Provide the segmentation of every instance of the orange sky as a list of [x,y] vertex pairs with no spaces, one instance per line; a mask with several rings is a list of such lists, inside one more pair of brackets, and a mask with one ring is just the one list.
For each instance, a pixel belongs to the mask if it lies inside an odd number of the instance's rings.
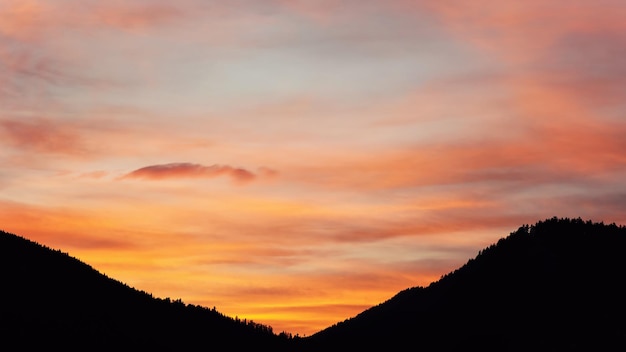
[[219,1],[193,0],[168,1],[0,0],[0,221],[0,228],[67,252],[112,277],[153,294],[217,308],[221,312],[271,325],[274,330],[309,335],[387,299],[402,289],[430,283],[523,224],[554,216],[626,223],[626,65],[626,5],[621,1],[421,1],[253,0]]

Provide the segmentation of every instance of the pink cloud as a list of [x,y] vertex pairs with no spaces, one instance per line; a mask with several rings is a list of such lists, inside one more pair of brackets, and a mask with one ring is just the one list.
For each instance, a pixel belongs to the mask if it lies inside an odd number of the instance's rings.
[[0,134],[4,135],[4,140],[17,149],[34,151],[46,153],[77,155],[83,154],[87,151],[79,132],[75,127],[67,124],[59,124],[47,119],[36,119],[32,120],[18,119],[0,119]]
[[122,177],[125,178],[131,178],[155,180],[178,178],[211,178],[225,175],[231,177],[232,180],[238,183],[244,183],[254,180],[257,176],[253,173],[245,169],[232,167],[227,165],[217,165],[205,166],[200,164],[186,163],[170,163],[168,164],[163,164],[147,166],[133,171]]
[[556,40],[569,33],[582,33],[602,29],[614,32],[623,31],[625,26],[623,20],[626,9],[621,2],[612,0],[600,0],[595,2],[550,0],[538,2],[499,1],[483,0],[470,2],[454,1],[433,1],[417,2],[398,0],[393,3],[402,4],[403,10],[429,11],[440,19],[450,32],[464,40],[511,60],[519,62],[532,58],[550,48]]
[[174,21],[178,19],[184,18],[184,14],[181,9],[171,6],[163,4],[153,4],[141,6],[129,6],[127,2],[118,2],[116,6],[102,6],[101,10],[96,10],[94,17],[96,21],[107,26],[127,30],[134,30],[161,25]]

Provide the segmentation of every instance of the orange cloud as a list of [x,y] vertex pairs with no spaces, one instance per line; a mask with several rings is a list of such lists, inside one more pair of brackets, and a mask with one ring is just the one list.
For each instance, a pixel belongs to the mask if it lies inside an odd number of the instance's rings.
[[461,38],[503,58],[517,62],[536,59],[552,46],[554,42],[568,34],[602,30],[618,33],[623,31],[625,27],[623,19],[626,9],[619,1],[601,0],[591,3],[582,1],[566,2],[559,0],[549,0],[538,2],[499,1],[483,0],[468,2],[431,1],[417,2],[399,0],[395,2],[403,5],[403,9],[418,11],[427,10],[439,18],[450,31]]
[[[622,136],[626,133],[626,124],[618,120],[606,119],[604,123],[592,118],[593,112],[572,100],[567,94],[534,82],[517,81],[518,85],[510,94],[508,111],[513,117],[505,120],[502,125],[488,120],[467,126],[476,130],[454,132],[445,136],[448,140],[440,141],[434,138],[420,143],[364,153],[357,151],[341,151],[318,154],[325,164],[308,164],[303,160],[281,167],[283,179],[331,189],[372,190],[387,190],[438,185],[477,184],[491,182],[493,186],[512,185],[525,186],[581,180],[593,175],[615,170],[624,167],[626,142]],[[501,106],[486,107],[484,114],[503,114]]]
[[152,165],[135,170],[122,177],[125,178],[133,178],[157,180],[176,178],[211,178],[226,175],[231,177],[233,181],[242,183],[252,181],[257,177],[254,173],[242,168],[236,168],[226,165],[217,165],[205,166],[200,164],[186,163],[170,163],[168,164]]
[[[36,0],[3,0],[0,10],[3,20],[0,24],[0,34],[22,40],[32,40],[40,38],[47,30],[68,27],[80,28],[99,27],[106,27],[132,31],[148,27],[159,26],[185,16],[181,8],[167,5],[163,3],[153,3],[139,4],[120,1],[94,2],[70,1],[57,2]],[[68,7],[72,7],[72,11],[68,11]]]
[[[558,91],[567,111],[554,110],[549,117],[527,115],[522,118],[552,119],[558,118],[580,107],[594,107],[594,112],[580,112],[587,118],[592,114],[596,115],[608,105],[618,105],[625,97],[623,89],[625,78],[623,59],[626,25],[623,19],[626,15],[626,6],[619,1],[599,0],[592,3],[583,1],[565,2],[558,0],[549,0],[538,2],[495,1],[483,0],[469,2],[455,1],[425,1],[421,2],[399,0],[390,2],[399,6],[406,12],[414,11],[418,16],[427,12],[439,19],[442,26],[452,37],[460,42],[472,44],[480,56],[489,58],[496,64],[491,73],[497,73],[497,64],[503,64],[502,77],[509,80],[503,91],[515,93],[520,85],[531,83],[545,91],[549,90]],[[552,103],[543,97],[539,99],[524,99],[518,106],[534,108]],[[490,82],[483,81],[483,85],[501,88]]]
[[28,238],[49,246],[65,250],[71,249],[78,250],[123,250],[136,248],[134,243],[113,235],[107,229],[107,220],[102,217],[96,216],[88,211],[82,211],[69,207],[50,207],[33,205],[10,201],[0,200],[0,222],[2,229]]
[[47,10],[44,2],[33,0],[5,0],[0,5],[0,14],[4,20],[0,22],[0,34],[5,37],[16,37],[22,39],[27,39],[32,36],[32,31],[39,25],[44,18]]

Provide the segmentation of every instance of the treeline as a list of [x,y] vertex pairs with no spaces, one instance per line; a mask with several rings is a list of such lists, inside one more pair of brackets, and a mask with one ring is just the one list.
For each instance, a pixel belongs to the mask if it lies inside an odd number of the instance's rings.
[[[520,258],[530,255],[529,259],[538,258],[547,251],[553,251],[553,255],[568,256],[567,254],[580,255],[580,261],[588,261],[596,259],[602,260],[606,258],[607,254],[612,254],[616,242],[622,244],[625,239],[626,227],[613,223],[595,222],[578,218],[565,218],[552,217],[552,218],[540,221],[532,225],[525,224],[507,236],[479,251],[476,257],[471,259],[462,267],[444,275],[437,281],[431,284],[431,286],[445,285],[452,277],[464,275],[481,267],[493,266],[493,271],[504,262],[511,264],[514,260],[521,266],[532,266],[536,264]],[[552,263],[541,263],[547,265]]]
[[5,344],[14,343],[17,348],[23,350],[57,347],[67,350],[121,350],[133,349],[179,350],[227,346],[229,350],[239,351],[261,346],[277,351],[287,350],[290,340],[290,334],[274,334],[271,327],[248,320],[229,317],[213,309],[184,303],[181,299],[158,298],[147,292],[138,290],[98,272],[90,266],[62,252],[12,234],[0,231],[0,338]]
[[448,351],[469,350],[492,351],[557,351],[626,350],[626,320],[626,287],[623,283],[626,272],[626,227],[576,219],[554,217],[531,225],[525,225],[481,251],[464,265],[426,287],[415,287],[402,291],[389,300],[358,315],[311,336],[300,351],[336,351],[368,349],[400,350],[405,349]]

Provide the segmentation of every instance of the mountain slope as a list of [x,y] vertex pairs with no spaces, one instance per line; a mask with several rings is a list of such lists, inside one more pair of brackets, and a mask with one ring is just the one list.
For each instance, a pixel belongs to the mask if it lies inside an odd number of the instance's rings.
[[233,351],[248,350],[260,347],[279,351],[285,348],[288,339],[274,335],[269,327],[249,322],[242,322],[225,316],[216,311],[197,306],[186,305],[179,300],[175,301],[154,298],[149,294],[129,287],[98,272],[86,264],[59,251],[53,250],[15,235],[0,231],[0,341],[5,345],[14,346],[19,350],[33,350],[37,348],[61,348],[65,350],[160,350],[181,350],[226,348]]
[[436,351],[469,350],[494,351],[549,351],[626,350],[626,289],[624,284],[626,271],[626,228],[587,221],[554,218],[529,226],[524,226],[484,250],[462,267],[428,286],[412,288],[401,292],[391,299],[352,318],[317,333],[302,341],[301,351],[333,351],[362,349]]

